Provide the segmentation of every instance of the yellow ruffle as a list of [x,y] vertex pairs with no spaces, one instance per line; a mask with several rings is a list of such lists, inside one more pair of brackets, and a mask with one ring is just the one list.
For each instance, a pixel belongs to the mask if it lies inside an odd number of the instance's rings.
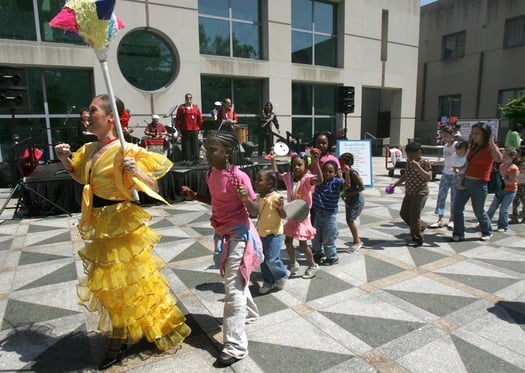
[[100,315],[99,328],[113,338],[119,338],[129,343],[135,343],[144,338],[156,344],[159,349],[164,350],[180,343],[188,336],[191,330],[185,323],[185,317],[176,305],[176,301],[170,292],[168,281],[159,271],[164,265],[163,261],[152,253],[153,247],[161,237],[144,223],[152,217],[140,207],[128,202],[94,209],[91,221],[96,223],[94,230],[96,238],[79,252],[87,277],[80,281],[77,288],[81,304],[85,306],[91,311],[97,311]]

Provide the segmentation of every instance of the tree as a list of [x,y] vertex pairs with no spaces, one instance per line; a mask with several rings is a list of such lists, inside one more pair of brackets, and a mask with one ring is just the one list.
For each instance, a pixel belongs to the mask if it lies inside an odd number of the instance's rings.
[[522,127],[525,126],[525,94],[520,97],[511,100],[504,105],[500,106],[500,110],[504,116],[513,122],[521,125]]

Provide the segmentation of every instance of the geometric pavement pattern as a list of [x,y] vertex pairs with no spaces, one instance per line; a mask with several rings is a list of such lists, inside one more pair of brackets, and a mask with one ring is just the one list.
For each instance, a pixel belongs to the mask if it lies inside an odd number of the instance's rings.
[[[482,242],[471,207],[466,207],[466,242],[448,242],[452,233],[445,228],[426,230],[424,246],[413,248],[404,245],[410,237],[408,228],[399,217],[403,188],[390,195],[384,194],[384,187],[392,180],[381,167],[384,159],[374,158],[374,187],[365,191],[366,205],[360,219],[360,233],[366,245],[356,254],[345,252],[352,237],[345,221],[344,206],[340,205],[338,220],[340,235],[338,240],[339,264],[329,267],[321,267],[316,278],[304,281],[300,276],[306,268],[304,256],[298,253],[301,269],[297,276],[289,280],[283,290],[261,296],[256,292],[263,282],[259,271],[253,273],[250,288],[262,317],[247,326],[250,354],[225,371],[248,372],[524,372],[525,365],[525,224],[511,225],[506,233],[494,233],[492,241]],[[89,371],[99,365],[108,341],[96,331],[97,317],[77,304],[76,283],[84,272],[77,253],[83,244],[75,230],[79,215],[61,216],[4,221],[0,226],[0,370]],[[150,224],[163,236],[155,251],[167,263],[164,272],[193,332],[179,351],[158,352],[146,342],[128,348],[123,362],[111,369],[115,371],[198,372],[214,371],[212,364],[220,349],[224,290],[222,280],[212,261],[213,248],[209,206],[196,202],[183,202],[168,206],[150,206],[146,209],[154,216]],[[439,180],[429,183],[430,194],[422,218],[432,223]]]

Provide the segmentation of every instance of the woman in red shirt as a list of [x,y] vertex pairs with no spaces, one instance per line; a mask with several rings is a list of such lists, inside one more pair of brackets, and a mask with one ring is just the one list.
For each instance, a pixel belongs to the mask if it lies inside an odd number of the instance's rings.
[[464,182],[465,186],[465,190],[457,190],[453,208],[454,221],[455,223],[453,232],[452,241],[457,242],[465,239],[464,224],[464,209],[468,200],[471,199],[473,209],[481,230],[481,241],[488,241],[492,236],[492,229],[490,220],[484,208],[485,203],[488,192],[487,186],[494,162],[501,162],[502,156],[500,151],[494,139],[494,135],[489,125],[482,122],[478,122],[472,126],[471,133],[471,142],[467,158],[468,164],[465,174],[465,178]]

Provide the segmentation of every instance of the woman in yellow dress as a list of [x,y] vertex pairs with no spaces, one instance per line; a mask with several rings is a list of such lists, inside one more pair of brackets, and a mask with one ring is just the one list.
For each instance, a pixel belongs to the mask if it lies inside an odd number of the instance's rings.
[[[127,144],[124,154],[118,140],[113,113],[108,94],[94,97],[89,107],[90,119],[89,131],[97,136],[97,141],[86,144],[72,154],[69,144],[59,144],[54,148],[57,156],[74,180],[84,185],[82,200],[82,212],[79,227],[81,237],[91,242],[78,252],[84,264],[86,276],[78,284],[79,302],[91,311],[98,311],[100,317],[98,329],[104,331],[110,338],[109,350],[99,369],[105,369],[120,361],[126,344],[139,342],[143,338],[154,343],[161,351],[179,345],[191,332],[170,291],[168,281],[160,272],[164,262],[151,252],[161,237],[145,223],[152,218],[149,213],[133,202],[132,187],[154,198],[166,202],[158,193],[157,180],[168,172],[173,164],[162,155],[148,152],[137,145]],[[117,99],[117,106],[119,113],[125,109],[121,100]]]

